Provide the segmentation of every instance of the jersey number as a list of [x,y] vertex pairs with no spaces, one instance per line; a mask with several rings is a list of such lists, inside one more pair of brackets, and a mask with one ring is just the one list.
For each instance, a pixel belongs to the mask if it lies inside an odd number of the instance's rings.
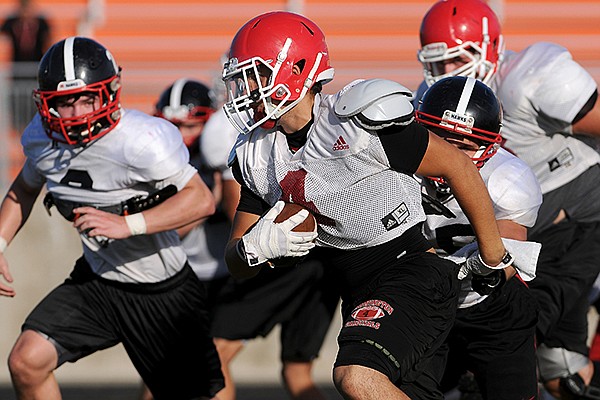
[[305,194],[305,184],[307,172],[302,169],[300,170],[288,172],[284,178],[279,182],[282,192],[281,200],[288,202],[292,202],[301,205],[311,211],[315,217],[319,225],[335,225],[335,221],[320,214],[315,204],[311,201],[307,201]]

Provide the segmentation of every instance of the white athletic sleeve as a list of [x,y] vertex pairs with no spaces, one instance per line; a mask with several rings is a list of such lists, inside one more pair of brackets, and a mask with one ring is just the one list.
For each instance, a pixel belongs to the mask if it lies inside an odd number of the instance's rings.
[[552,118],[564,121],[570,124],[597,88],[597,85],[592,76],[579,64],[573,60],[571,54],[565,49],[555,45],[550,52],[559,52],[552,63],[549,69],[545,71],[545,76],[540,78],[539,85],[534,94],[535,103],[541,112]]
[[513,221],[527,227],[531,227],[535,224],[539,208],[542,202],[542,193],[538,182],[533,172],[523,162],[516,158],[503,163],[491,173],[488,179],[487,184],[490,196],[493,202],[496,219],[500,220],[504,219]]

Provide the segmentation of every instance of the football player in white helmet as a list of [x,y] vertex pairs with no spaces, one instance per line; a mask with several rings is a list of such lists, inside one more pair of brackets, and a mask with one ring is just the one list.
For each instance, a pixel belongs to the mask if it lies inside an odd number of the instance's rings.
[[[415,122],[410,90],[396,82],[380,79],[356,81],[334,95],[321,94],[321,87],[333,78],[325,36],[316,24],[302,15],[286,12],[271,12],[254,17],[241,28],[233,39],[224,73],[229,99],[224,109],[240,133],[230,159],[234,174],[243,187],[226,254],[228,269],[236,277],[251,277],[280,257],[301,257],[315,251],[334,272],[342,294],[343,324],[338,337],[339,349],[333,372],[334,384],[345,399],[441,399],[434,356],[452,326],[456,311],[459,285],[458,265],[434,254],[421,231],[425,215],[421,202],[420,187],[411,175],[440,176],[448,181],[459,202],[471,220],[480,243],[479,252],[469,257],[468,270],[484,275],[513,263],[500,238],[490,199],[480,175],[469,157]],[[308,215],[304,210],[280,223],[274,222],[285,201],[297,203],[312,211],[318,223],[318,232],[296,232],[292,229]]]
[[122,343],[134,365],[157,399],[212,397],[224,384],[217,352],[208,333],[208,315],[205,289],[190,267],[175,229],[208,217],[216,210],[211,192],[188,162],[189,154],[177,129],[167,121],[121,107],[119,96],[121,87],[120,70],[110,52],[94,40],[82,37],[70,37],[53,44],[39,63],[38,84],[34,96],[39,112],[24,131],[22,141],[26,162],[0,206],[0,274],[4,279],[0,284],[0,295],[15,296],[15,291],[7,284],[13,281],[3,252],[29,216],[35,200],[45,185],[48,192],[44,202],[49,209],[54,205],[63,216],[72,222],[82,241],[83,253],[69,278],[42,300],[26,319],[7,362],[18,399],[61,399],[60,391],[53,371],[66,362],[74,362],[92,353]]
[[[568,50],[556,44],[541,42],[533,44],[519,52],[504,51],[498,19],[491,8],[482,0],[441,0],[432,6],[423,19],[420,30],[421,46],[418,57],[423,66],[425,79],[416,94],[418,99],[430,84],[448,75],[471,76],[489,83],[503,104],[504,116],[502,135],[505,140],[504,146],[528,164],[534,172],[541,186],[543,198],[536,224],[528,231],[528,239],[542,243],[537,278],[529,284],[540,305],[538,331],[540,374],[546,388],[556,397],[585,396],[600,389],[600,371],[594,374],[594,364],[588,359],[587,328],[588,294],[600,269],[600,186],[589,183],[600,181],[600,156],[595,148],[596,138],[600,133],[600,107],[596,82],[582,66],[573,60]],[[480,67],[469,68],[471,61]]]
[[[511,267],[484,277],[474,275],[463,279],[456,321],[448,338],[449,356],[441,389],[446,392],[455,387],[467,371],[471,372],[481,388],[482,398],[490,400],[521,399],[535,399],[538,393],[535,345],[535,330],[538,311],[533,297],[524,282],[534,278],[537,257],[540,247],[538,243],[525,242],[528,228],[534,225],[542,198],[541,191],[534,174],[524,162],[500,147],[501,140],[502,108],[491,88],[473,78],[456,76],[441,79],[431,86],[420,101],[416,113],[417,120],[471,157],[477,166],[490,194],[500,232],[507,247],[516,258]],[[427,220],[424,226],[424,233],[438,251],[455,257],[477,248],[468,220],[445,184],[434,178],[421,179]],[[520,274],[513,278],[516,269]]]

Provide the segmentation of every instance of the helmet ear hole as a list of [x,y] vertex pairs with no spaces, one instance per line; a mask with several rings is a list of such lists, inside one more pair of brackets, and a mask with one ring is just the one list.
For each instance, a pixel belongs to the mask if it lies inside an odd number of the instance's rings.
[[302,59],[295,63],[293,69],[293,73],[297,75],[300,75],[304,69],[304,68],[306,64],[306,60],[304,59]]

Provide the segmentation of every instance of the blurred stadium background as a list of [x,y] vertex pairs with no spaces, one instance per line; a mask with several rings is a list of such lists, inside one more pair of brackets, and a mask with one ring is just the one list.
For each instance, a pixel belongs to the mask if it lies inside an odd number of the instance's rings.
[[[280,1],[220,0],[34,0],[38,10],[48,18],[52,29],[51,43],[72,35],[91,36],[109,48],[123,69],[122,104],[126,107],[151,112],[155,101],[164,88],[179,77],[191,77],[210,83],[220,79],[220,59],[238,28],[247,20],[262,12],[285,9],[305,14],[321,26],[327,37],[333,65],[336,69],[336,79],[324,89],[331,94],[355,78],[383,77],[396,80],[414,90],[423,76],[416,58],[420,20],[434,0],[296,0]],[[75,233],[58,215],[46,216],[40,201],[26,226],[7,251],[18,295],[14,299],[0,298],[0,359],[5,360],[27,313],[52,288],[66,277],[81,249]],[[536,41],[551,41],[567,47],[578,61],[600,82],[600,2],[596,0],[489,0],[502,20],[507,49],[519,50]],[[0,188],[3,195],[23,160],[18,140],[21,131],[35,111],[30,95],[36,81],[23,81],[13,84],[9,41],[0,35]],[[94,355],[75,364],[62,366],[57,375],[61,384],[112,388],[103,395],[109,399],[134,398],[138,379],[122,348],[118,347]],[[268,385],[277,387],[279,380],[279,347],[275,331],[268,339],[252,341],[233,365],[234,376],[243,386]],[[331,389],[331,366],[336,350],[335,336],[340,321],[335,319],[316,367],[315,378],[337,398]],[[284,392],[278,389],[256,395],[249,389],[239,399],[284,398]],[[17,0],[0,0],[0,22],[16,8]],[[3,360],[0,369],[0,388],[11,384],[6,364]],[[80,397],[74,389],[65,399],[92,398],[90,394]],[[0,391],[0,399],[12,399],[10,391]],[[26,71],[31,65],[23,65],[16,69]]]

